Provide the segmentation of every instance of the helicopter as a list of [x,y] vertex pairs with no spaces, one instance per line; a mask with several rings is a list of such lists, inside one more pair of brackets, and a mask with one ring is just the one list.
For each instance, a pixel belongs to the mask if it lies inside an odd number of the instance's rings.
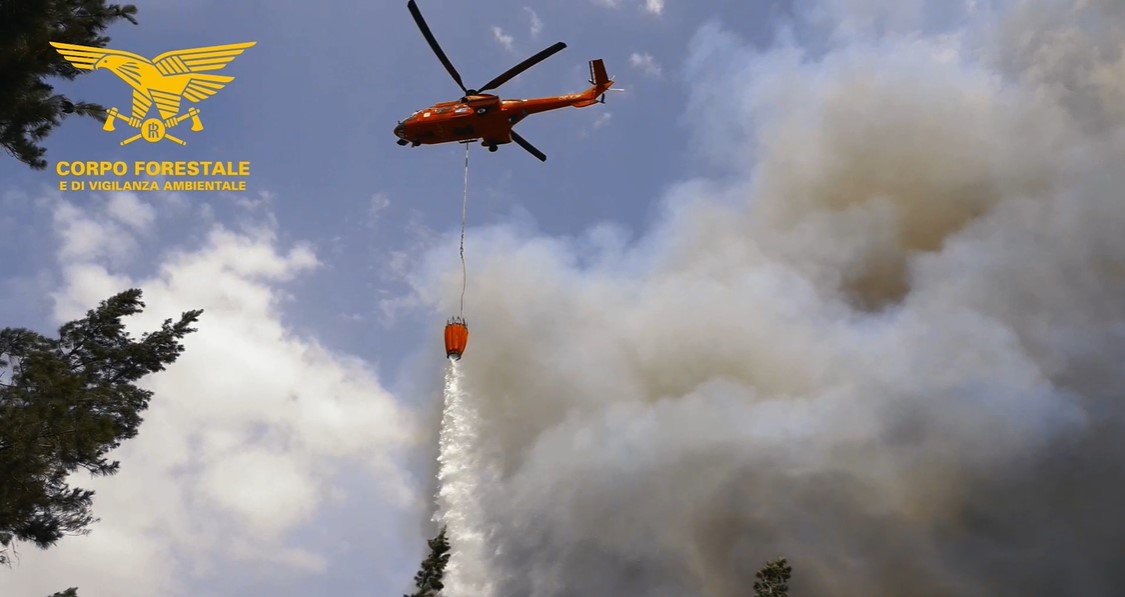
[[421,32],[440,61],[464,93],[460,100],[441,103],[415,112],[397,125],[394,130],[398,145],[416,147],[423,144],[436,144],[452,142],[467,143],[480,139],[481,145],[494,152],[502,145],[514,142],[543,162],[547,156],[513,130],[513,126],[531,114],[569,107],[581,108],[604,102],[605,93],[613,84],[601,59],[589,61],[591,87],[581,93],[532,99],[504,99],[486,92],[494,89],[566,47],[565,43],[559,42],[530,57],[496,77],[479,89],[466,88],[460,75],[441,48],[421,14],[414,0],[409,0],[407,6]]

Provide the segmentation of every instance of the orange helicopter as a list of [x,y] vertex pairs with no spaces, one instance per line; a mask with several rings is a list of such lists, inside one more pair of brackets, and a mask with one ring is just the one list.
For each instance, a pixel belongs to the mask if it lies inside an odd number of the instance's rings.
[[437,56],[465,95],[458,101],[439,103],[427,109],[418,111],[399,123],[393,130],[401,146],[455,142],[466,143],[479,139],[491,151],[496,151],[499,145],[515,142],[540,160],[545,161],[547,156],[511,129],[515,124],[532,114],[571,106],[581,108],[604,102],[604,95],[614,83],[608,78],[602,59],[589,61],[591,87],[583,92],[569,95],[521,100],[502,100],[498,96],[482,92],[494,89],[531,67],[565,48],[567,44],[559,42],[530,57],[490,81],[478,90],[466,88],[458,72],[440,47],[421,14],[414,0],[409,0],[407,6],[423,35]]

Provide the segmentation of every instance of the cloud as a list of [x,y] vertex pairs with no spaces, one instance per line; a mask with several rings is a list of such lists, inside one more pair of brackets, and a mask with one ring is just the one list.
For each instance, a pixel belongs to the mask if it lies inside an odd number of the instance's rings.
[[[129,230],[154,224],[144,205],[125,195],[100,205],[54,200],[53,213],[62,283],[53,295],[56,322],[71,320],[111,295],[132,286],[143,289],[146,312],[127,321],[134,334],[157,328],[162,320],[193,308],[205,309],[196,333],[185,339],[185,352],[172,367],[143,381],[155,394],[139,434],[112,455],[123,463],[120,474],[109,478],[79,478],[79,485],[96,490],[95,512],[101,519],[88,537],[68,537],[47,552],[24,550],[20,568],[0,579],[0,593],[45,594],[76,584],[86,594],[235,595],[239,585],[227,583],[216,594],[213,583],[237,572],[239,578],[262,577],[278,589],[306,576],[325,573],[338,553],[338,539],[311,534],[324,518],[355,510],[360,499],[365,517],[387,510],[407,516],[422,501],[398,461],[414,444],[414,420],[383,387],[368,365],[355,357],[335,352],[285,326],[283,311],[287,306],[286,284],[319,267],[319,259],[306,244],[283,247],[269,224],[238,230],[212,225],[203,228],[194,246],[167,247],[149,276],[121,274],[111,260],[121,246],[144,246]],[[376,490],[358,490],[367,483]]]
[[375,228],[378,224],[382,217],[383,212],[390,206],[390,199],[383,193],[376,193],[371,197],[367,212],[367,224],[369,228]]
[[652,55],[645,53],[639,53],[635,52],[630,55],[629,63],[633,67],[639,69],[647,75],[653,77],[660,77],[662,74],[662,67],[655,60]]
[[138,232],[147,231],[153,224],[156,216],[154,208],[149,204],[141,201],[135,193],[127,192],[108,193],[109,203],[107,207],[107,213],[114,219],[129,226]]
[[260,448],[244,451],[231,450],[231,445],[226,451],[230,456],[219,460],[205,471],[200,480],[201,493],[221,508],[244,521],[249,530],[256,535],[272,537],[307,520],[312,514],[320,498],[316,485],[307,482],[308,473],[295,461]]
[[[661,218],[640,238],[606,225],[575,238],[549,238],[515,225],[475,228],[468,236],[474,258],[473,343],[461,365],[498,478],[478,499],[493,552],[480,565],[495,571],[496,595],[742,595],[764,560],[784,553],[794,566],[793,591],[806,595],[1054,595],[1069,585],[1089,594],[1112,594],[1125,580],[1116,558],[1120,530],[1115,523],[1125,486],[1112,472],[1125,465],[1118,441],[1125,429],[1125,303],[1125,206],[1122,202],[1125,116],[1113,109],[1119,52],[1102,51],[1125,17],[1113,4],[1089,2],[1072,12],[1021,2],[989,33],[976,21],[964,24],[967,34],[992,44],[990,52],[948,54],[949,39],[917,44],[921,33],[841,40],[822,54],[783,44],[764,52],[713,25],[698,31],[686,62],[690,112],[722,116],[698,122],[694,146],[708,149],[695,157],[722,177],[683,181],[661,198]],[[457,276],[444,247],[421,266],[414,284],[418,299],[445,313]],[[1065,38],[1030,54],[1016,50],[1029,40]],[[1061,34],[1092,23],[1109,23],[1085,36]]]
[[493,25],[491,29],[495,40],[507,50],[510,51],[513,49],[513,43],[514,39],[511,35],[505,34],[501,28]]
[[62,203],[52,213],[55,227],[61,238],[60,259],[65,261],[101,258],[120,264],[130,261],[137,250],[137,242],[132,232],[145,233],[152,224],[154,216],[151,207],[142,203],[131,193],[110,193],[105,198],[106,209],[96,214],[88,214],[75,205]]
[[[640,9],[645,12],[657,15],[662,15],[665,4],[664,0],[643,0],[640,4]],[[591,0],[596,4],[606,8],[615,9],[622,7],[621,0]]]
[[529,7],[524,7],[524,10],[528,12],[530,21],[530,34],[532,38],[538,38],[542,30],[544,25],[542,21],[535,11]]
[[[426,252],[438,242],[438,234],[424,223],[423,214],[416,210],[411,212],[404,231],[409,235],[402,250],[393,250],[383,256],[380,265],[380,278],[388,284],[409,287],[418,282],[418,264],[425,258]],[[417,309],[421,304],[416,294],[407,293],[391,293],[379,299],[377,305],[381,324],[389,326],[396,322],[401,315]],[[453,259],[459,259],[454,252]]]

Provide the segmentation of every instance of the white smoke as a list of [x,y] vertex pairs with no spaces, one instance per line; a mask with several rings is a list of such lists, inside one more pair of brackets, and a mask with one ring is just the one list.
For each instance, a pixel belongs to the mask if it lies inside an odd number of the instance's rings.
[[497,474],[476,523],[492,529],[490,571],[497,597],[743,596],[766,559],[786,554],[794,568],[794,595],[1112,595],[1125,586],[1125,571],[1118,565],[1125,498],[1125,232],[1125,9],[1112,0],[990,3],[988,10],[965,8],[963,27],[929,36],[911,25],[918,10],[893,9],[891,32],[875,39],[858,34],[884,3],[839,1],[825,10],[863,10],[821,55],[788,45],[759,53],[716,26],[706,27],[694,40],[687,66],[702,155],[731,176],[685,183],[664,199],[665,217],[636,244],[603,227],[572,243],[504,227],[471,231],[474,344],[461,364],[473,373],[464,382],[480,415],[478,433],[497,444]]

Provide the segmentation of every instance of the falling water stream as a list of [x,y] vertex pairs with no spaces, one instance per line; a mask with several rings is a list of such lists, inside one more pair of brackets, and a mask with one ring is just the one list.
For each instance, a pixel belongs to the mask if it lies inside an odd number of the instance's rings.
[[479,417],[470,397],[463,391],[460,364],[451,359],[446,371],[444,395],[444,407],[440,433],[438,508],[434,521],[446,526],[451,549],[451,557],[445,571],[443,595],[447,597],[488,597],[494,592],[488,571],[488,541],[481,509],[482,493],[488,486],[489,466],[482,454]]

